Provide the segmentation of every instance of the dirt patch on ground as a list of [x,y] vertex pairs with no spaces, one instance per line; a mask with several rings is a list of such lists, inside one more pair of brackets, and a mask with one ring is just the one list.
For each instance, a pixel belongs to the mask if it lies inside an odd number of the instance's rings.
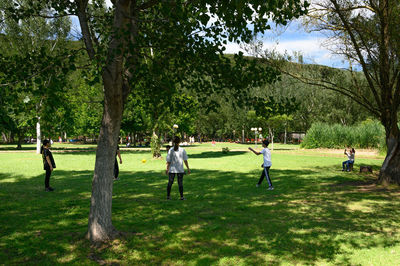
[[[307,149],[307,151],[318,153],[327,153],[331,154],[344,155],[344,149]],[[372,149],[357,149],[355,155],[358,156],[379,156],[379,154],[378,150]]]
[[361,180],[349,181],[336,184],[331,184],[328,186],[333,188],[344,187],[349,187],[355,191],[356,192],[364,193],[379,192],[384,192],[392,194],[390,195],[395,195],[400,196],[400,186],[398,185],[391,185],[387,186],[379,184],[378,183],[378,173],[373,173],[375,174],[370,174],[363,179]]

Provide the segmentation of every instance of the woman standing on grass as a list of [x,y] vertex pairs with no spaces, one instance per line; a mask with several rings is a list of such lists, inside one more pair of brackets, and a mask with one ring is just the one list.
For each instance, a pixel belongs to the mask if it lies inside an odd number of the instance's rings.
[[46,191],[50,192],[55,190],[49,185],[50,179],[52,172],[56,166],[54,159],[50,150],[51,144],[49,140],[45,139],[41,148],[41,152],[44,166],[44,170],[46,171],[45,178],[45,191]]
[[183,193],[183,179],[184,173],[183,162],[184,162],[188,171],[188,174],[190,174],[190,171],[188,163],[188,157],[185,150],[179,146],[180,140],[179,136],[175,136],[173,143],[173,148],[169,149],[166,160],[167,164],[166,174],[169,176],[169,180],[167,188],[167,200],[171,199],[170,198],[170,194],[172,185],[176,174],[178,177],[179,193],[180,191],[181,200],[185,200]]
[[263,166],[263,171],[259,180],[259,181],[256,186],[259,187],[261,184],[265,176],[267,180],[269,185],[268,190],[273,190],[274,188],[271,181],[269,173],[269,170],[272,165],[271,158],[271,153],[269,149],[268,150],[269,141],[267,140],[263,140],[262,145],[264,149],[259,152],[256,151],[250,147],[248,149],[257,155],[263,154],[263,163],[262,168]]

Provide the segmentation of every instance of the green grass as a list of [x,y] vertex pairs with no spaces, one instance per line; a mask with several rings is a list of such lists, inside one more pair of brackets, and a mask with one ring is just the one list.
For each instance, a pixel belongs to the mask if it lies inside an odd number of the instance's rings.
[[[120,167],[120,180],[114,183],[113,214],[113,225],[125,235],[109,243],[95,247],[84,239],[90,203],[91,181],[95,158],[94,151],[72,152],[60,151],[53,153],[58,166],[51,179],[51,185],[57,189],[52,193],[44,193],[44,173],[40,156],[32,152],[0,152],[0,263],[10,264],[52,265],[57,264],[192,265],[396,265],[400,260],[400,189],[396,187],[383,188],[372,183],[377,176],[340,172],[340,166],[345,157],[332,151],[300,150],[294,145],[275,145],[272,158],[271,178],[276,190],[267,192],[265,180],[261,188],[254,187],[261,172],[262,158],[246,151],[248,145],[218,143],[214,146],[208,143],[187,148],[192,174],[184,177],[185,200],[180,202],[177,183],[172,188],[172,201],[166,201],[166,188],[165,161],[152,159],[149,149],[135,150],[121,149],[123,163]],[[356,160],[355,169],[361,164],[370,164],[377,171],[384,158],[374,155],[360,155]],[[228,147],[231,151],[225,155],[221,151],[222,147]]]

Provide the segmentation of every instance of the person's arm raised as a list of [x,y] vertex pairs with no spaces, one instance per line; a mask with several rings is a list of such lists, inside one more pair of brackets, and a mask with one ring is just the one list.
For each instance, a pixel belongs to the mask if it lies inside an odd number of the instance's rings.
[[250,147],[248,149],[254,153],[254,154],[259,155],[262,153],[256,151]]

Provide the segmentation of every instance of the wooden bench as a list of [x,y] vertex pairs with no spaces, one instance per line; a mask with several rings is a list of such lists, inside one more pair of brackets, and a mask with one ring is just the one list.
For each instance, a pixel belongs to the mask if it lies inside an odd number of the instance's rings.
[[349,171],[353,171],[354,161],[353,163],[349,163]]
[[361,165],[360,168],[360,173],[368,173],[366,172],[372,173],[372,166],[366,165]]

